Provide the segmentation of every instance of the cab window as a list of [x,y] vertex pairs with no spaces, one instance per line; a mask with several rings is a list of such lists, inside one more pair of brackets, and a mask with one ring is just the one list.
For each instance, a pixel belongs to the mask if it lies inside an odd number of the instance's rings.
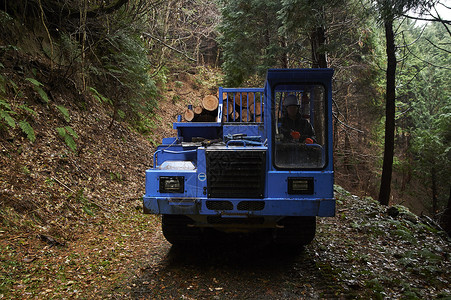
[[323,168],[326,164],[325,159],[327,135],[326,116],[326,91],[323,85],[317,84],[309,84],[307,85],[287,85],[276,87],[275,92],[272,96],[273,102],[273,109],[274,163],[275,167],[281,169],[316,169]]

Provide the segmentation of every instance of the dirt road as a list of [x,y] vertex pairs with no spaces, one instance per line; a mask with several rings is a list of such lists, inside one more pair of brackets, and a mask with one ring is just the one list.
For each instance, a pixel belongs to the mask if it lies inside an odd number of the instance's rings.
[[228,244],[212,245],[205,247],[192,247],[176,248],[167,243],[160,232],[155,238],[155,246],[149,249],[149,263],[142,268],[140,276],[129,286],[129,292],[127,296],[134,299],[303,299],[331,298],[339,291],[324,278],[320,269],[315,262],[311,247],[294,251],[273,246],[263,241],[258,242],[239,239],[231,240]]

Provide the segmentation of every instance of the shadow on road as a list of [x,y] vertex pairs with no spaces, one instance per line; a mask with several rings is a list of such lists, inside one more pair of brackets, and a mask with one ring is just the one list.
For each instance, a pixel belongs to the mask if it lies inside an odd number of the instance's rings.
[[255,270],[255,268],[267,269],[282,268],[287,265],[292,265],[295,260],[307,254],[302,247],[292,248],[273,244],[269,242],[261,241],[247,241],[240,239],[231,240],[227,243],[220,243],[188,247],[171,247],[166,259],[168,266],[182,266],[188,264],[201,268],[222,267],[237,269],[246,269]]
[[324,282],[321,274],[309,252],[301,248],[294,249],[275,245],[263,239],[256,239],[239,238],[220,243],[197,246],[171,247],[165,256],[161,256],[161,260],[152,262],[142,270],[141,276],[135,280],[130,294],[131,298],[148,299],[281,299],[304,298],[315,299],[319,297],[317,285],[319,281]]

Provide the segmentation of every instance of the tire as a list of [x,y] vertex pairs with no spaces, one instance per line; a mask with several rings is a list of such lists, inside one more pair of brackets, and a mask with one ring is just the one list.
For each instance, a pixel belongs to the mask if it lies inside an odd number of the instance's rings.
[[316,217],[296,216],[298,217],[286,217],[277,223],[285,227],[276,229],[274,241],[278,244],[297,246],[302,246],[307,245],[312,242],[315,236],[316,230]]
[[202,237],[202,233],[200,228],[193,227],[189,227],[190,224],[194,224],[194,221],[190,218],[186,216],[182,215],[162,215],[162,228],[163,234],[167,241],[173,245],[179,245],[196,244],[201,242]]

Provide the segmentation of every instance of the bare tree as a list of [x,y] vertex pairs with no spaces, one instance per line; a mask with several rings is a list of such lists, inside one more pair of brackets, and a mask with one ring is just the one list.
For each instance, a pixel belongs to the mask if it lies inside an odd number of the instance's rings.
[[169,54],[174,53],[179,54],[190,61],[198,63],[207,63],[214,64],[217,55],[216,32],[216,28],[220,19],[220,14],[215,3],[207,0],[183,0],[181,1],[163,1],[150,12],[149,24],[145,31],[144,35],[148,40],[149,46],[154,49],[163,47],[162,51],[158,51],[158,59],[160,67],[164,64]]

